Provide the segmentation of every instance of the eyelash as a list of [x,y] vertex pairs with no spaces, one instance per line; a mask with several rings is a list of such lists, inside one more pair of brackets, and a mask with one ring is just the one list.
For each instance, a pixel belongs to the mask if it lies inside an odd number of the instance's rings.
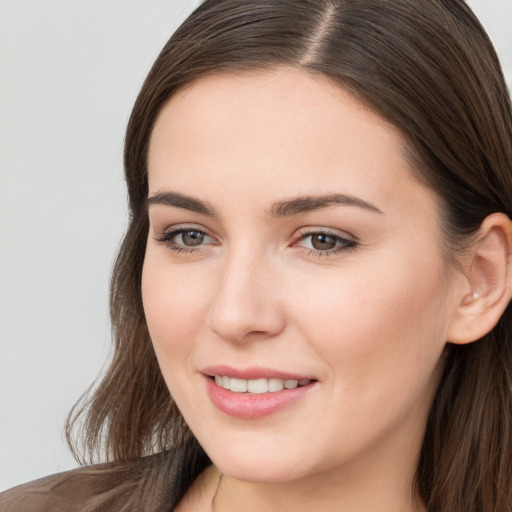
[[[310,248],[307,253],[308,256],[325,257],[353,250],[357,247],[358,243],[355,239],[341,236],[333,233],[328,230],[312,230],[299,232],[291,245],[294,246],[299,242],[303,241],[310,237],[319,236],[323,235],[333,240],[333,242],[340,245],[332,249],[324,250]],[[205,231],[191,227],[180,227],[182,228],[173,229],[169,231],[165,231],[155,236],[155,240],[159,243],[166,245],[168,249],[176,253],[185,254],[196,253],[204,249],[200,248],[205,244],[201,243],[196,247],[190,247],[176,243],[173,239],[180,235],[193,232],[209,238],[214,239],[214,237]]]
[[191,233],[193,232],[214,239],[211,235],[204,231],[193,227],[181,227],[169,231],[165,231],[155,236],[157,242],[167,246],[167,248],[176,253],[181,253],[185,254],[196,253],[202,250],[200,247],[201,244],[196,247],[190,247],[178,244],[172,240],[180,234]]
[[309,249],[307,255],[309,256],[324,257],[324,258],[344,252],[348,252],[355,249],[359,243],[355,239],[341,236],[338,234],[333,233],[326,229],[318,229],[316,230],[306,230],[298,233],[298,235],[292,245],[294,245],[311,237],[323,235],[333,240],[334,243],[339,244],[338,246],[332,249],[322,251],[322,250],[313,248]]

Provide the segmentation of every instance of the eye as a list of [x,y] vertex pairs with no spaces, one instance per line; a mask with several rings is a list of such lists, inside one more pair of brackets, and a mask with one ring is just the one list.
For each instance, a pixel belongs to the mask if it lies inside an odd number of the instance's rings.
[[178,234],[174,235],[175,240],[173,241],[176,243],[187,246],[196,246],[200,245],[204,242],[205,238],[210,238],[206,234],[196,230],[189,230],[187,231],[183,231]]
[[156,236],[155,240],[160,243],[164,244],[170,249],[176,252],[191,252],[200,250],[201,246],[215,244],[217,243],[214,238],[203,231],[193,228],[176,228],[164,232]]
[[314,232],[305,232],[299,233],[299,237],[297,242],[293,245],[309,249],[309,254],[321,256],[340,252],[355,248],[357,245],[357,241],[351,238],[345,237],[326,231],[318,231]]

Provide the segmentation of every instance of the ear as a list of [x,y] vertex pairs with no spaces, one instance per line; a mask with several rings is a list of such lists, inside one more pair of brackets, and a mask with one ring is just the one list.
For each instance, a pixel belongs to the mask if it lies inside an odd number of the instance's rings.
[[512,222],[504,213],[496,213],[487,217],[480,227],[476,243],[468,251],[468,259],[464,262],[465,274],[465,282],[461,293],[458,299],[458,306],[448,330],[448,341],[457,344],[466,344],[478,340],[493,329],[505,310],[512,297]]

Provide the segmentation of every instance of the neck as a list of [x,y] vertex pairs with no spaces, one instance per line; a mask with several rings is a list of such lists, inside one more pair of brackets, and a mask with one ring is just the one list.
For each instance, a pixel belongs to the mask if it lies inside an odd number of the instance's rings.
[[396,485],[392,487],[383,482],[378,485],[373,481],[347,482],[341,482],[337,478],[332,479],[323,474],[318,474],[316,479],[311,477],[292,482],[268,483],[245,482],[223,475],[221,479],[217,469],[218,486],[213,494],[211,512],[234,512],[242,509],[246,512],[259,512],[263,510],[270,512],[330,512],[334,510],[342,510],[346,512],[390,512],[426,512],[419,496],[413,493],[413,483],[400,489]]

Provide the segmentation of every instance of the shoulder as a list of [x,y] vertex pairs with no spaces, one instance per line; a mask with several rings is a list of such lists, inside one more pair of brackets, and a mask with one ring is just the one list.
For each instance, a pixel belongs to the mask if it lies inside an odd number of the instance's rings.
[[[106,510],[133,511],[135,506],[139,506],[142,500],[143,490],[150,475],[165,467],[169,470],[169,453],[163,453],[142,458],[122,464],[89,466],[53,475],[15,487],[0,494],[0,511],[5,512],[89,512]],[[153,504],[149,504],[148,510],[158,512],[162,509],[161,504],[167,500],[157,495],[167,492],[163,489],[153,489],[152,498]],[[167,481],[165,487],[172,488],[173,482]]]

